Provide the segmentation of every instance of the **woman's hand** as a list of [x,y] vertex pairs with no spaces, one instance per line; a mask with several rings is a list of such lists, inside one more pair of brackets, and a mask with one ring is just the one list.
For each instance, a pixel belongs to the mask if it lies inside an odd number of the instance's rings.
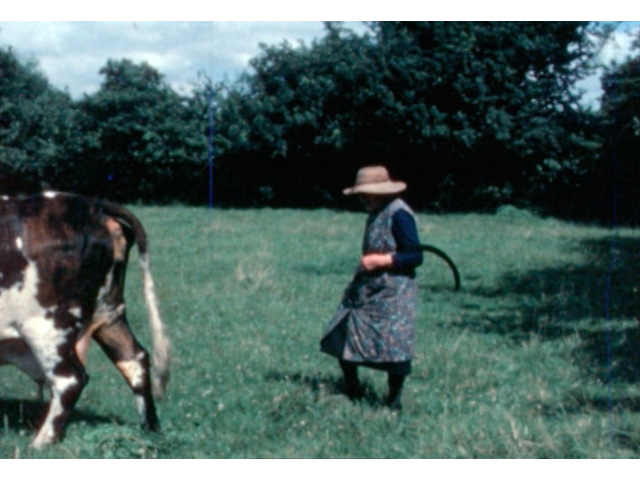
[[391,254],[377,254],[373,253],[373,254],[364,255],[361,259],[361,264],[365,271],[370,272],[379,269],[391,267],[393,263],[393,259]]

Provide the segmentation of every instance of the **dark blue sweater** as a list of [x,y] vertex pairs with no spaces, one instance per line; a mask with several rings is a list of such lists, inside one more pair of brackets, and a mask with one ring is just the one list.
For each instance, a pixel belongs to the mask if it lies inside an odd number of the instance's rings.
[[399,210],[393,215],[392,222],[392,233],[397,244],[397,251],[393,256],[393,270],[411,276],[415,275],[415,268],[422,264],[423,260],[423,254],[419,247],[420,243],[414,218],[411,214],[404,210]]

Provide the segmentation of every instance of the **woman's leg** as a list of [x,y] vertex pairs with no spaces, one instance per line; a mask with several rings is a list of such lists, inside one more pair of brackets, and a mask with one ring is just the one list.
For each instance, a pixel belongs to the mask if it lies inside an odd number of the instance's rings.
[[355,363],[340,359],[339,362],[344,375],[345,382],[346,388],[346,392],[349,398],[353,400],[357,399],[362,397],[362,389],[359,382],[357,371],[357,364]]
[[394,411],[398,411],[402,410],[401,398],[404,381],[406,377],[402,375],[400,375],[389,373],[388,376],[388,383],[389,391],[386,402],[389,408]]

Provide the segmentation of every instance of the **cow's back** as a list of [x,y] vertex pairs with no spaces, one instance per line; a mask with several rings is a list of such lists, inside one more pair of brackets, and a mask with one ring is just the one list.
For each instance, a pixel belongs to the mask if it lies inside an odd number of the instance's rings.
[[19,200],[15,209],[19,222],[21,251],[27,259],[34,262],[37,268],[39,282],[37,297],[42,307],[49,307],[73,300],[82,304],[84,310],[92,310],[98,290],[104,283],[107,274],[113,262],[113,248],[110,236],[95,202],[80,196],[69,194],[45,194]]

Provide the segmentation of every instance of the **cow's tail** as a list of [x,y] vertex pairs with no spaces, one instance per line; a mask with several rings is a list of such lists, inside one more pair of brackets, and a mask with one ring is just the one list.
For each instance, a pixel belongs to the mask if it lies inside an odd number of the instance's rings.
[[142,268],[143,274],[145,300],[148,308],[153,344],[153,353],[152,357],[154,370],[152,379],[153,395],[160,400],[163,396],[169,379],[170,349],[170,343],[166,331],[165,326],[159,312],[157,300],[155,293],[154,282],[151,274],[148,253],[144,253],[140,252],[140,264]]
[[171,349],[164,322],[161,317],[156,296],[153,278],[151,274],[146,233],[141,223],[135,215],[122,206],[116,204],[104,202],[105,214],[114,218],[133,234],[134,240],[138,244],[139,260],[143,275],[144,296],[148,311],[153,346],[152,361],[153,368],[152,377],[152,388],[154,397],[158,399],[162,398],[169,380],[170,368]]

